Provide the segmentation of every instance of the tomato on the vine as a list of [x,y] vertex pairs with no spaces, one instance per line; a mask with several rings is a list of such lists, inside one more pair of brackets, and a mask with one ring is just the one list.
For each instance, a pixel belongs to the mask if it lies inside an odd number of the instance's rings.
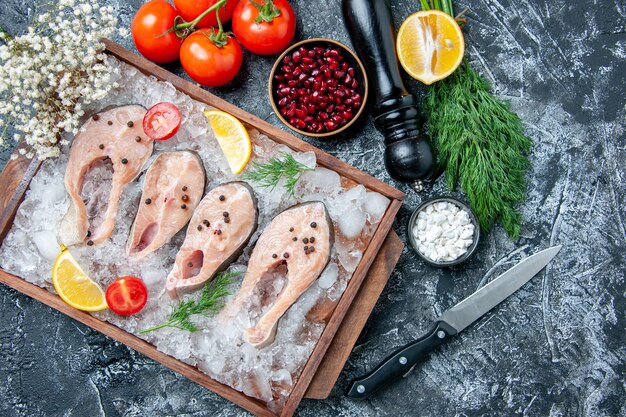
[[[220,0],[174,0],[174,4],[180,15],[185,20],[189,22],[193,20],[200,15],[210,7],[217,3]],[[237,4],[237,0],[227,0],[223,7],[219,7],[219,16],[222,23],[229,21],[233,15],[233,12]],[[217,22],[216,13],[212,12],[200,20],[196,27],[200,28],[217,27]]]
[[201,29],[188,36],[183,42],[180,53],[181,64],[189,76],[194,80],[204,86],[215,87],[224,85],[231,81],[237,74],[242,64],[243,58],[242,50],[238,42],[231,36],[224,34],[215,34],[214,30]]
[[164,0],[153,0],[140,7],[133,19],[131,27],[131,32],[136,46],[140,53],[149,60],[158,63],[167,63],[172,62],[178,59],[181,45],[181,41],[173,31],[168,32],[173,26],[178,13],[171,4]]
[[110,309],[117,314],[122,315],[130,315],[139,312],[146,304],[148,296],[148,292],[144,283],[141,279],[134,276],[125,276],[115,279],[107,288],[105,294],[106,301]]
[[246,49],[258,55],[270,55],[277,54],[285,50],[293,40],[295,34],[296,22],[295,12],[286,0],[242,0],[237,5],[233,17],[232,28],[237,38]]

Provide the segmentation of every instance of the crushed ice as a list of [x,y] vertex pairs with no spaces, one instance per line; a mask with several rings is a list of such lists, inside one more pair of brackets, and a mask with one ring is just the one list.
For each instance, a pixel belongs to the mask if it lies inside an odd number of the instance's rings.
[[[328,313],[337,303],[389,203],[388,199],[340,177],[336,172],[317,166],[314,152],[297,153],[252,130],[253,161],[262,162],[286,152],[313,170],[303,174],[292,197],[279,186],[269,191],[251,183],[259,200],[259,226],[244,254],[228,269],[244,271],[254,242],[269,221],[281,211],[298,202],[316,200],[325,201],[335,225],[335,241],[330,262],[316,283],[308,289],[280,320],[275,341],[265,348],[257,349],[243,341],[242,331],[250,325],[247,314],[240,314],[225,327],[221,317],[194,317],[201,330],[194,334],[169,327],[140,336],[158,349],[198,368],[215,379],[247,394],[267,402],[270,409],[280,411],[298,378],[324,328]],[[113,235],[105,244],[95,247],[80,245],[71,247],[72,253],[84,270],[104,288],[117,276],[134,275],[142,277],[148,288],[149,300],[144,310],[134,316],[122,317],[107,311],[94,314],[138,336],[137,331],[166,322],[174,302],[164,290],[164,282],[184,237],[185,228],[160,249],[140,261],[126,260],[125,248],[130,228],[138,207],[142,184],[142,175],[129,184],[122,195]],[[24,201],[19,208],[12,228],[0,248],[0,261],[2,268],[35,284],[53,290],[50,271],[58,252],[57,231],[69,203],[63,184],[68,148],[57,160],[46,160],[32,181]],[[177,105],[183,117],[181,129],[171,140],[155,143],[155,152],[146,167],[163,151],[189,149],[196,151],[203,161],[207,176],[207,191],[220,183],[235,180],[201,111],[208,107],[178,91],[170,84],[144,75],[132,67],[109,57],[112,65],[119,67],[123,83],[103,100],[89,105],[85,113],[101,111],[105,108],[133,103],[149,107],[161,101],[170,101]],[[109,193],[103,183],[111,172],[104,166],[92,173],[84,194],[93,194],[94,205],[102,203],[97,197]],[[274,297],[281,289],[278,280],[265,296]],[[243,279],[242,275],[233,285],[233,294]]]

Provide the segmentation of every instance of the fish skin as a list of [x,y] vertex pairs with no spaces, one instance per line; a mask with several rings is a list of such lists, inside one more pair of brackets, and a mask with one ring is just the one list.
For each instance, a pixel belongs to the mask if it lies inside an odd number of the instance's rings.
[[[103,159],[110,158],[113,165],[113,178],[103,223],[93,229],[89,238],[95,245],[103,243],[112,235],[120,197],[126,185],[135,179],[153,151],[153,140],[146,136],[141,125],[147,109],[137,105],[128,105],[110,109],[97,114],[98,121],[91,117],[84,123],[72,143],[64,181],[70,200],[70,206],[61,223],[59,235],[61,242],[67,246],[78,244],[85,241],[90,227],[87,209],[81,195],[84,178],[92,164]],[[137,136],[143,139],[139,142],[134,141]],[[128,121],[133,121],[132,127],[127,126]],[[127,159],[127,163],[123,164],[121,159]],[[98,147],[104,144],[104,150]]]
[[[195,152],[189,151],[163,152],[155,159],[146,172],[138,211],[132,226],[127,245],[127,254],[136,259],[140,259],[160,248],[180,230],[187,224],[204,194],[205,178],[204,166],[200,158]],[[147,233],[149,242],[142,242],[143,238]],[[150,232],[156,227],[156,234],[149,236]],[[188,196],[187,201],[182,201],[183,194]],[[145,203],[147,199],[151,200],[150,204]],[[180,208],[184,204],[186,209]],[[185,192],[181,189],[186,186]]]
[[[263,348],[274,341],[279,320],[285,313],[322,273],[330,260],[331,250],[334,240],[333,223],[323,202],[315,201],[295,205],[276,216],[259,237],[251,256],[241,288],[229,308],[239,309],[251,298],[256,287],[262,280],[265,273],[272,270],[283,263],[287,264],[287,282],[278,295],[272,306],[267,309],[255,325],[245,330],[244,336],[248,343],[258,348]],[[315,251],[307,255],[303,252],[305,244],[301,241],[305,238],[315,237],[315,243],[310,245],[315,247]],[[318,223],[315,228],[311,227],[312,222]],[[284,259],[284,253],[288,253],[289,257]],[[288,231],[291,227],[295,228],[293,232]],[[278,255],[276,259],[272,257],[274,253]],[[297,241],[293,241],[293,237],[297,237]]]
[[[174,266],[166,281],[166,289],[172,298],[198,290],[240,256],[258,225],[257,199],[251,187],[243,182],[230,182],[218,186],[209,192],[202,200],[194,212],[188,227],[185,240],[176,256]],[[230,223],[226,223],[222,212],[229,212]],[[207,219],[210,223],[209,228],[202,223]],[[220,195],[225,195],[225,201],[219,201]],[[198,260],[202,260],[202,265],[198,271]],[[188,267],[189,262],[195,263],[195,267]],[[221,230],[221,234],[216,234],[217,230]],[[200,225],[202,230],[197,230]]]

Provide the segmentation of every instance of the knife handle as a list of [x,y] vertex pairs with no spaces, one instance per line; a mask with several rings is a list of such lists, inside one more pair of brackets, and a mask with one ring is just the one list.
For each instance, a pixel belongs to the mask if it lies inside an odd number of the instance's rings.
[[365,399],[381,388],[393,381],[408,374],[417,363],[423,359],[431,352],[440,346],[452,336],[456,334],[456,330],[443,321],[437,321],[428,331],[425,335],[414,341],[398,349],[384,360],[375,368],[370,372],[364,376],[353,379],[349,384],[345,393],[346,396],[354,399]]

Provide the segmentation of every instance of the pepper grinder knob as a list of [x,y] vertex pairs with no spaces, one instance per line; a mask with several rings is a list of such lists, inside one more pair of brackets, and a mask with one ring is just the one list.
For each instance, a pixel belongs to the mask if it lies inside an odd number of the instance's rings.
[[420,131],[420,111],[417,100],[405,87],[401,78],[396,52],[395,31],[389,4],[387,0],[343,0],[342,6],[344,18],[352,43],[359,57],[364,64],[375,94],[374,117],[376,128],[383,134],[385,142],[385,165],[391,177],[396,180],[418,185],[433,175],[435,164],[434,154],[429,141]]

